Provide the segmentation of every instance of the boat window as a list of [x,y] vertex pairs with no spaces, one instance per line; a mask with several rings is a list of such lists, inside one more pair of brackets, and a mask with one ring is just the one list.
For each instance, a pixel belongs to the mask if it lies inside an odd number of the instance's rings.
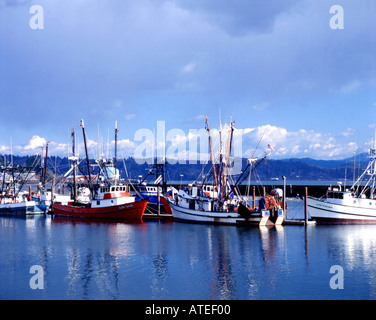
[[97,205],[100,205],[100,201],[97,201]]
[[328,192],[328,198],[339,199],[344,199],[344,194],[341,192]]
[[115,187],[111,187],[111,191],[115,191]]

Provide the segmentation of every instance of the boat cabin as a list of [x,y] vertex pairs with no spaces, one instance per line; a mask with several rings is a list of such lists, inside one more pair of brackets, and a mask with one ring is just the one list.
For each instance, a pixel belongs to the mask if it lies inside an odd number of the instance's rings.
[[344,193],[340,191],[328,191],[326,195],[326,198],[335,199],[344,199]]
[[103,186],[99,187],[96,191],[95,200],[108,199],[118,198],[122,197],[126,197],[130,196],[129,189],[130,188],[126,185],[116,185],[112,186]]
[[218,197],[218,193],[215,186],[213,185],[204,185],[203,188],[203,193],[212,198],[216,198]]
[[137,186],[138,191],[143,194],[150,195],[157,195],[157,190],[158,192],[157,186],[141,185],[139,186]]
[[91,208],[96,208],[112,206],[127,204],[135,201],[135,197],[131,196],[130,197],[129,188],[127,185],[115,185],[111,186],[102,186],[97,189],[94,199],[92,199],[91,204]]

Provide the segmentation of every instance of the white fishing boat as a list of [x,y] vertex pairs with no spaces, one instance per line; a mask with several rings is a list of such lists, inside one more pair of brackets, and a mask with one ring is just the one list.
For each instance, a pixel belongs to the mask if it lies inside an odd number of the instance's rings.
[[[270,219],[270,211],[271,207],[265,206],[266,201],[260,203],[259,208],[251,208],[246,206],[244,200],[239,194],[235,192],[235,188],[245,175],[248,169],[254,168],[267,157],[267,155],[257,163],[253,161],[249,161],[246,168],[242,172],[235,185],[231,187],[228,179],[233,131],[234,129],[234,122],[230,121],[227,144],[225,151],[223,149],[221,140],[222,134],[220,130],[219,155],[219,167],[215,164],[214,153],[207,118],[206,120],[206,130],[208,131],[211,163],[212,167],[212,173],[214,181],[213,185],[202,184],[201,186],[193,186],[188,190],[180,190],[174,197],[169,199],[169,203],[173,214],[173,218],[177,220],[201,223],[227,224],[231,225],[246,224],[269,225],[278,224],[282,224],[283,220],[283,211],[280,207],[277,211],[278,216],[273,223]],[[278,204],[275,200],[274,204]]]
[[[274,224],[269,220],[270,214],[269,210],[262,210],[252,211],[246,207],[238,200],[230,199],[222,203],[218,199],[202,196],[192,196],[180,189],[179,193],[175,196],[175,200],[169,200],[174,219],[178,220],[202,223],[225,224],[229,225],[248,224],[256,224],[262,226]],[[278,215],[279,218],[276,224],[281,224],[283,220],[283,215],[282,210],[279,210]],[[246,217],[242,213],[244,209],[250,214]]]
[[0,214],[21,215],[26,215],[43,214],[44,212],[37,201],[32,200],[28,197],[26,193],[22,193],[15,197],[2,197],[0,201]]
[[375,142],[373,142],[370,151],[370,160],[367,167],[350,189],[346,189],[339,186],[335,188],[329,188],[326,194],[320,198],[308,197],[307,200],[309,213],[311,217],[319,223],[355,224],[376,224],[376,151]]
[[0,214],[11,215],[24,215],[43,214],[44,210],[40,207],[40,202],[31,199],[30,191],[21,191],[21,190],[31,171],[32,167],[16,167],[10,166],[1,168],[1,173],[0,178],[2,182],[0,192]]

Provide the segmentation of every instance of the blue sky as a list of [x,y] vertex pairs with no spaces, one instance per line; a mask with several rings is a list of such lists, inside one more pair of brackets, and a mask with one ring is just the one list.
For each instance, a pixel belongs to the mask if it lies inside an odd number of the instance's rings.
[[[375,135],[376,119],[376,2],[372,0],[291,0],[249,1],[203,0],[199,1],[177,0],[37,0],[0,0],[0,153],[9,153],[11,144],[14,154],[40,154],[40,146],[48,140],[51,155],[67,155],[72,126],[78,131],[81,118],[85,120],[91,155],[106,153],[108,140],[112,152],[114,122],[119,121],[119,155],[133,155],[142,141],[135,141],[135,134],[144,131],[157,132],[157,121],[164,121],[166,133],[177,132],[176,137],[167,142],[167,146],[183,143],[189,150],[188,140],[195,136],[190,131],[204,128],[207,115],[211,129],[219,128],[220,114],[222,123],[228,123],[232,112],[237,135],[242,137],[242,155],[251,156],[261,138],[259,148],[260,154],[270,143],[274,148],[273,158],[308,157],[319,159],[336,159],[348,157],[367,150],[371,136]],[[29,22],[33,15],[29,11],[34,4],[43,7],[44,29],[32,29]],[[329,22],[333,16],[329,11],[334,4],[343,7],[344,29],[332,29]],[[98,149],[98,125],[100,133]]]

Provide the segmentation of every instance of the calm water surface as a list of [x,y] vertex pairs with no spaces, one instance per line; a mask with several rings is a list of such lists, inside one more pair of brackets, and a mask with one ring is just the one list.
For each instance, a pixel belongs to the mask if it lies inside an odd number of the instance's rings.
[[[287,226],[267,228],[202,225],[174,222],[150,222],[134,224],[119,222],[103,222],[88,220],[53,218],[47,215],[29,218],[0,217],[0,299],[199,299],[376,299],[376,226]],[[30,289],[30,268],[34,265],[41,265],[44,271],[44,289]],[[334,275],[328,272],[333,265],[340,265],[344,271],[344,289],[331,290],[329,282]]]

